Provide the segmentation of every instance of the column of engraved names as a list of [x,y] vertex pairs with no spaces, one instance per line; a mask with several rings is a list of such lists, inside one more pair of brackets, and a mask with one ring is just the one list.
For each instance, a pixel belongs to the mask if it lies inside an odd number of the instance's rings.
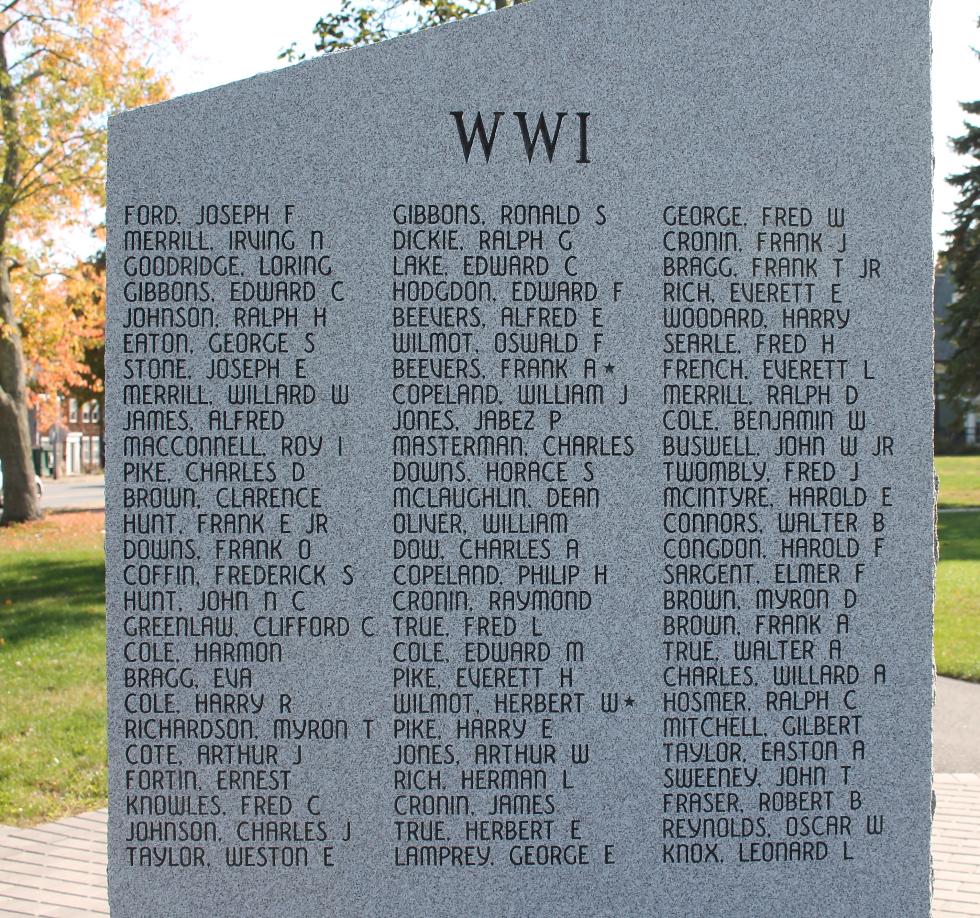
[[[608,569],[589,536],[589,522],[601,504],[603,465],[632,455],[632,439],[624,433],[588,436],[583,431],[603,428],[603,409],[618,391],[599,357],[606,346],[603,312],[613,285],[590,268],[595,253],[580,251],[587,214],[576,205],[456,205],[419,203],[398,205],[392,213],[393,615],[394,861],[397,866],[483,865],[581,867],[611,858],[610,842],[577,814],[576,786],[589,787],[590,747],[582,719],[599,708],[598,691],[587,691],[579,667],[589,650],[582,622],[599,607]],[[592,216],[593,229],[606,221],[599,208]]]
[[[847,357],[848,284],[874,282],[881,265],[849,250],[842,208],[824,208],[827,225],[819,226],[810,206],[670,205],[663,210],[662,256],[664,517],[663,861],[694,863],[851,860],[859,840],[881,830],[867,812],[870,787],[860,785],[861,765],[869,751],[861,729],[869,686],[885,679],[851,640],[860,591],[884,546],[885,511],[870,506],[857,455],[891,449],[890,437],[872,443],[864,435],[867,411],[856,407],[871,376],[867,361]],[[878,503],[890,502],[887,487]]]
[[292,435],[292,428],[316,432],[324,426],[322,396],[311,377],[316,351],[314,328],[327,324],[328,305],[338,288],[322,231],[298,231],[294,205],[205,203],[179,210],[170,204],[134,204],[125,209],[123,376],[124,386],[123,490],[125,678],[126,796],[131,863],[151,867],[199,867],[218,863],[258,867],[302,867],[326,861],[334,833],[317,801],[321,787],[297,784],[293,772],[309,743],[342,742],[348,736],[344,717],[325,718],[276,684],[283,668],[307,642],[326,655],[351,630],[343,617],[303,612],[330,575],[321,559],[329,536],[323,488],[315,484],[333,447],[321,433]]

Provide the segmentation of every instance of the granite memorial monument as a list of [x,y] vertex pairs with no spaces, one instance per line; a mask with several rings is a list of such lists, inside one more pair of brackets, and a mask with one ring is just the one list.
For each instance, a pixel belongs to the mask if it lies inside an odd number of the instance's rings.
[[930,49],[926,0],[775,2],[760,0],[541,0],[116,116],[110,127],[108,230],[108,632],[111,909],[116,918],[363,916],[926,916],[929,910],[933,571]]

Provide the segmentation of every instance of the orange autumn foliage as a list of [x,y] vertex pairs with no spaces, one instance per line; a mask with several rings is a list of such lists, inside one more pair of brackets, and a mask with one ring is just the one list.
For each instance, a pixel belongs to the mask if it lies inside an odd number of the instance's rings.
[[107,151],[107,118],[111,112],[166,99],[169,86],[156,65],[179,43],[174,3],[161,0],[0,0],[0,34],[3,54],[0,63],[0,114],[2,118],[3,170],[0,185],[0,253],[9,267],[14,329],[0,317],[0,335],[20,334],[29,398],[39,410],[38,424],[43,430],[54,420],[55,395],[87,383],[84,352],[102,340],[104,325],[103,274],[92,265],[68,254],[67,239],[102,223]]
[[87,350],[101,345],[104,340],[105,320],[104,271],[88,260],[74,266],[66,273],[49,277],[31,274],[14,283],[22,305],[19,316],[22,336],[30,365],[30,400],[37,413],[37,423],[40,430],[46,430],[58,420],[57,396],[77,388],[101,393],[104,381],[93,378],[84,358]]

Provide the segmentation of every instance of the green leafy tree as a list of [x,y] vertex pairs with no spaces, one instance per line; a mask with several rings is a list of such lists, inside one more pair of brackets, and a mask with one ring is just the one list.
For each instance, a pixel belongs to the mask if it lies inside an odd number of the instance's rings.
[[[527,2],[529,0],[390,0],[386,2],[364,4],[349,0],[343,0],[339,11],[323,15],[315,24],[313,29],[315,53],[328,53],[371,44],[391,38],[471,16],[492,9],[499,9]],[[279,54],[280,59],[295,61],[306,59],[308,52],[299,50],[296,42]]]
[[957,154],[970,158],[970,164],[964,171],[948,179],[958,190],[959,196],[954,213],[954,228],[947,233],[950,242],[943,257],[957,289],[957,297],[947,310],[947,333],[956,350],[947,362],[942,377],[942,385],[953,404],[964,405],[967,400],[980,396],[980,126],[973,119],[980,115],[980,100],[961,104],[970,119],[965,122],[965,132],[952,141]]

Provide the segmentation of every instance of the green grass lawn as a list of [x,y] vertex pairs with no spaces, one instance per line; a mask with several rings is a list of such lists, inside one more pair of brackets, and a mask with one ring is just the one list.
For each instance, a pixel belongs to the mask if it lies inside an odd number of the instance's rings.
[[935,457],[935,468],[940,480],[940,491],[939,502],[941,508],[960,507],[980,507],[980,455],[970,455],[968,456],[957,456]]
[[0,529],[0,823],[36,823],[106,805],[106,754],[103,514],[90,512],[52,515],[41,523]]
[[939,521],[940,557],[937,573],[935,619],[935,649],[937,669],[943,675],[980,681],[980,511],[970,512],[941,512]]

